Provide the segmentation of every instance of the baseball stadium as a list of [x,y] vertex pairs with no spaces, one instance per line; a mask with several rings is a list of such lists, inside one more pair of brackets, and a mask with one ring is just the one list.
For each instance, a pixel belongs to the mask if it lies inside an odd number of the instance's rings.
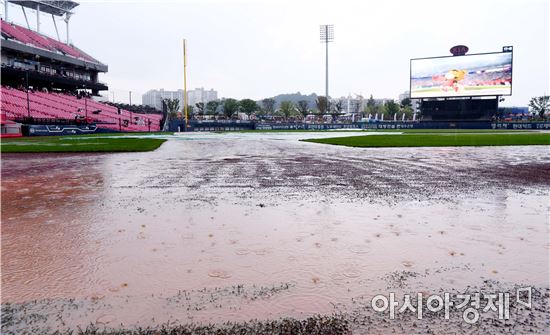
[[[550,332],[548,205],[550,184],[550,106],[533,103],[521,113],[501,103],[523,87],[516,81],[513,91],[514,47],[470,53],[463,44],[451,48],[451,54],[414,58],[404,52],[399,57],[410,70],[401,74],[410,86],[406,97],[397,102],[358,98],[339,99],[329,96],[329,44],[334,38],[333,25],[320,25],[326,92],[309,101],[271,98],[260,100],[223,98],[189,104],[187,66],[188,54],[208,44],[190,44],[174,31],[183,73],[169,73],[182,79],[181,101],[160,97],[157,106],[106,99],[113,84],[106,82],[112,61],[73,36],[72,25],[89,7],[72,0],[5,0],[1,28],[1,334],[412,334],[544,334]],[[136,4],[131,6],[205,15],[212,4]],[[56,36],[41,31],[45,18],[53,20]],[[136,54],[144,68],[157,65]],[[248,5],[236,2],[234,6],[246,13]],[[216,26],[207,24],[195,29],[200,32]],[[132,28],[121,24],[120,31]]]

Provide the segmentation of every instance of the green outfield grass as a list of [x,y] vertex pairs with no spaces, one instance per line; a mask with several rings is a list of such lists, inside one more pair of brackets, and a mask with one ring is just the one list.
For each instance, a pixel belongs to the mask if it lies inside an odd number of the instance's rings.
[[287,133],[314,132],[335,132],[339,131],[354,132],[361,132],[366,130],[361,129],[339,130],[325,130],[303,129],[291,129],[287,130],[279,129],[263,130],[259,129],[255,129],[253,130],[247,130],[225,131],[215,131],[215,133],[225,134],[226,133]]
[[449,134],[460,133],[522,133],[537,132],[537,130],[527,130],[497,129],[370,129],[367,131],[378,132],[391,132],[414,133],[423,133],[427,134],[436,133],[445,133]]
[[[2,153],[20,153],[69,152],[136,152],[151,151],[156,149],[167,140],[152,138],[117,138],[118,136],[112,137],[113,134],[95,134],[91,136],[86,135],[76,136],[53,136],[31,137],[2,139],[0,147]],[[136,135],[134,134],[120,134],[123,135]]]
[[486,133],[451,133],[425,134],[411,133],[400,135],[374,135],[342,137],[336,138],[312,139],[303,140],[309,142],[356,147],[431,147],[454,146],[499,146],[522,145],[550,145],[550,133],[520,133],[516,134]]

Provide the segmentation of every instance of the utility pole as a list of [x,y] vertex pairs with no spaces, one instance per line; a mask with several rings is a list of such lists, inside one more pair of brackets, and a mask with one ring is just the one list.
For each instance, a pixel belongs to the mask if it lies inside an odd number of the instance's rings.
[[326,47],[326,80],[325,84],[326,112],[328,113],[330,112],[329,107],[329,86],[328,75],[329,71],[328,62],[328,46],[329,42],[334,42],[334,25],[320,25],[320,39],[321,43],[325,43]]

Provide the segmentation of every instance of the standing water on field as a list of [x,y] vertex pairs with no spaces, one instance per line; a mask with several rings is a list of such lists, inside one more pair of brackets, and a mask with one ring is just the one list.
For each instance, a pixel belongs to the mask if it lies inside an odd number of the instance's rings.
[[[548,235],[550,157],[546,146],[516,147],[468,147],[363,149],[331,146],[302,142],[297,139],[338,134],[198,134],[169,140],[154,152],[110,154],[2,154],[2,333],[16,333],[27,328],[36,332],[83,328],[91,324],[111,328],[180,323],[234,322],[343,313],[359,333],[364,325],[358,316],[377,318],[375,312],[366,309],[374,295],[456,292],[487,290],[493,292],[512,291],[519,286],[532,286],[547,308],[550,246]],[[531,315],[532,329],[543,332],[550,327],[543,311]],[[369,331],[380,332],[414,327],[411,320],[401,320],[398,326],[380,323]],[[438,331],[463,329],[458,321],[447,322],[441,317],[431,330]],[[516,321],[517,330],[527,326],[527,322]],[[483,329],[489,333],[498,333],[498,328]]]

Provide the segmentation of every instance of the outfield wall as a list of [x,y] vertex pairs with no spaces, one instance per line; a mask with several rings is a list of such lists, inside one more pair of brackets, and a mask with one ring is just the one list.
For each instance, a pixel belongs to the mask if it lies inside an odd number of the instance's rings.
[[254,130],[313,130],[318,130],[371,129],[476,129],[507,129],[512,130],[517,129],[546,130],[550,130],[550,122],[502,122],[480,121],[463,121],[459,122],[453,121],[383,121],[367,123],[368,122],[342,123],[281,123],[242,121],[215,121],[201,122],[193,121],[189,122],[189,127],[186,128],[184,122],[178,120],[170,122],[169,131],[173,132],[194,131],[231,131]]
[[364,124],[363,129],[498,129],[521,130],[523,129],[528,130],[550,130],[550,122],[495,122],[485,121],[463,122],[451,122],[423,121],[421,122],[388,122],[370,123]]
[[[550,130],[550,122],[488,122],[484,121],[470,122],[438,122],[434,121],[400,122],[387,121],[372,123],[341,123],[323,124],[301,123],[267,123],[263,122],[259,123],[251,122],[229,122],[225,121],[219,122],[194,122],[192,121],[186,131],[215,131],[272,130],[309,130],[313,131],[318,130],[373,129],[389,130],[412,129],[497,129],[520,130]],[[107,129],[99,128],[94,125],[23,125],[22,130],[24,136],[41,136],[74,135],[100,133],[117,132]],[[182,132],[186,129],[183,122],[179,121],[174,121],[170,123],[169,132]]]
[[113,132],[113,131],[106,129],[99,128],[95,125],[22,125],[22,131],[24,136],[50,136],[71,135],[92,134],[96,133],[100,133]]

